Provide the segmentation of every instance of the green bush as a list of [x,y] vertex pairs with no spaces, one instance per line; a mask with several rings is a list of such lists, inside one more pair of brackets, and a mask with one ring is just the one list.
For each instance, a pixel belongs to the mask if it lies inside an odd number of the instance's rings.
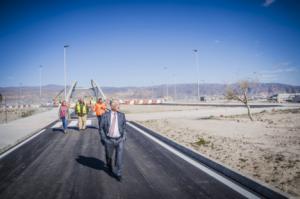
[[204,146],[210,143],[211,142],[207,141],[203,138],[199,138],[197,142],[194,143],[199,146]]
[[27,117],[33,115],[34,111],[35,110],[27,110],[29,111],[25,111],[21,113],[21,117]]

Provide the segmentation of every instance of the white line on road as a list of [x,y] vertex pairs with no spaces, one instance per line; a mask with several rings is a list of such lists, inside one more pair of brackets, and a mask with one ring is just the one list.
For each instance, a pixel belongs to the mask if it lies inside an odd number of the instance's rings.
[[86,121],[86,126],[92,126],[92,121],[90,119]]
[[79,120],[75,120],[71,121],[68,125],[68,127],[77,127],[78,121]]
[[227,186],[244,196],[248,198],[255,199],[259,199],[259,197],[258,197],[252,193],[240,186],[236,184],[224,177],[218,174],[210,169],[206,167],[189,157],[170,146],[156,138],[139,128],[134,125],[130,123],[126,123],[130,126],[139,132],[146,136],[174,154],[178,156],[191,164],[209,175]]
[[47,129],[44,129],[40,131],[27,139],[13,147],[2,154],[0,155],[0,159],[1,159],[10,153],[14,151],[25,144],[39,135],[45,131]]
[[62,125],[62,123],[60,121],[58,122],[50,128],[52,128],[52,129],[61,127]]
[[[78,120],[72,120],[68,125],[68,127],[77,127],[78,125]],[[92,121],[93,120],[90,119],[86,120],[86,126],[92,126]],[[57,128],[61,127],[61,122],[56,123],[54,126],[50,127],[52,128]]]

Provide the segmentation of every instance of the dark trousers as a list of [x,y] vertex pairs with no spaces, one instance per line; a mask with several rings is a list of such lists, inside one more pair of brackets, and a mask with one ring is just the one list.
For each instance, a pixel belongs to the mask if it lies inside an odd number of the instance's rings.
[[102,116],[97,116],[98,122],[98,126],[100,130],[101,119],[102,121]]
[[62,125],[64,130],[67,129],[67,118],[65,117],[61,117]]
[[[121,138],[117,139],[110,139],[108,138],[105,142],[106,161],[106,162],[108,166],[115,175],[120,176],[122,175],[123,161],[124,142],[125,141]],[[112,163],[113,159],[113,155],[115,152],[114,165],[113,167]]]

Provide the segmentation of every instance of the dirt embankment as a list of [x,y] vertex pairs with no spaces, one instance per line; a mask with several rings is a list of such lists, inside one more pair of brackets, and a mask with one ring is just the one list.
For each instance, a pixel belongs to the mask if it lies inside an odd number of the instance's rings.
[[154,120],[140,121],[140,123],[182,144],[197,150],[197,151],[223,163],[226,165],[254,178],[267,183],[293,196],[300,197],[300,109],[290,109],[288,110],[264,111],[254,114],[255,121],[251,122],[246,115],[225,116],[198,118],[185,117]]
[[39,113],[44,112],[48,110],[50,110],[50,108],[20,108],[8,109],[6,110],[2,108],[0,111],[0,124],[5,123],[6,121],[8,122],[22,118],[23,118]]

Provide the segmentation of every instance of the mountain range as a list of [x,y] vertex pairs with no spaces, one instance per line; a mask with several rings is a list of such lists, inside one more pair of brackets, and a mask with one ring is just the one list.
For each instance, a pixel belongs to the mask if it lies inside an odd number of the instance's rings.
[[[161,85],[138,87],[140,86],[132,87],[102,87],[103,92],[110,98],[131,99],[156,98],[162,98],[166,97],[178,99],[191,99],[197,97],[197,84],[167,84]],[[13,87],[0,87],[0,94],[6,97],[7,101],[11,103],[36,103],[41,101],[44,102],[52,102],[52,100],[58,93],[64,89],[64,87],[60,85],[47,85],[42,87],[42,97],[40,100],[40,88],[35,86]],[[266,97],[278,93],[300,93],[300,86],[289,85],[278,83],[257,83],[249,89],[249,94],[253,96],[262,96]],[[226,92],[227,87],[237,88],[238,84],[234,84],[199,84],[199,92],[201,96],[223,96]],[[88,92],[78,91],[74,97],[92,95],[92,92]]]

